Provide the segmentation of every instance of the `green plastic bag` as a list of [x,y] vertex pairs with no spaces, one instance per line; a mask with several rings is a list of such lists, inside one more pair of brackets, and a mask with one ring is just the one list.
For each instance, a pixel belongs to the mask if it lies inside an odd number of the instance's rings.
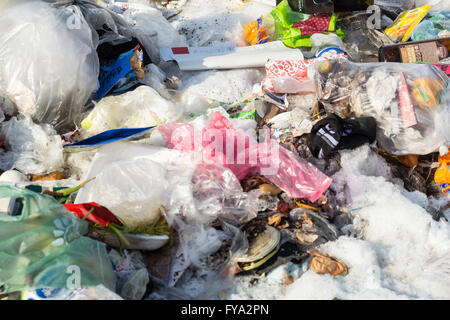
[[[274,37],[278,40],[282,40],[285,45],[289,47],[312,47],[310,40],[311,35],[302,35],[300,29],[291,27],[297,22],[307,20],[313,16],[311,15],[299,12],[293,11],[289,5],[288,0],[283,0],[269,15],[274,19],[275,25],[275,30]],[[328,32],[335,32],[341,39],[345,39],[345,32],[341,29],[336,30],[337,13],[333,13],[329,25]]]
[[0,185],[0,198],[23,198],[22,216],[0,216],[0,294],[8,293],[25,289],[35,289],[42,288],[57,289],[61,288],[72,289],[79,287],[96,286],[101,284],[114,291],[116,279],[112,264],[108,257],[105,244],[84,236],[88,233],[88,222],[78,218],[70,213],[52,197],[36,193],[25,189],[21,189],[6,185]]

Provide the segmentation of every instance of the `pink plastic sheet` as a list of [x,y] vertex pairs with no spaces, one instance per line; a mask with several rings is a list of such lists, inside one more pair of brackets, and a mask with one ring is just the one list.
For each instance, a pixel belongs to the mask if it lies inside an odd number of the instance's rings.
[[268,139],[267,142],[256,143],[244,132],[235,129],[231,122],[219,113],[215,112],[211,115],[208,126],[199,131],[190,124],[182,123],[169,123],[158,127],[168,147],[177,149],[183,152],[193,151],[200,156],[199,161],[212,161],[230,169],[241,181],[253,168],[268,178],[276,185],[294,198],[306,198],[314,202],[328,189],[332,180],[311,164],[299,158],[289,151],[279,145],[276,141]]

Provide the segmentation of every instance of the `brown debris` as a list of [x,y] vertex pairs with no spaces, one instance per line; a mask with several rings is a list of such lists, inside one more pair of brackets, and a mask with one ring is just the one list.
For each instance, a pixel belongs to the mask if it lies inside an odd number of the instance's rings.
[[400,162],[404,165],[411,168],[417,166],[418,164],[418,155],[405,155],[399,157]]
[[170,248],[166,246],[158,250],[154,251],[148,256],[147,261],[147,269],[150,275],[154,276],[154,277],[159,279],[164,280],[168,278],[171,263]]
[[317,240],[319,237],[319,235],[312,233],[307,233],[300,231],[299,230],[296,234],[296,237],[299,242],[303,244],[310,244]]
[[264,183],[259,186],[260,191],[265,193],[269,193],[269,195],[274,196],[275,196],[281,193],[282,191],[281,189],[277,187],[272,184],[270,184]]
[[51,173],[40,175],[36,175],[32,174],[28,177],[32,181],[53,181],[66,179],[63,173],[58,171],[56,171]]
[[310,254],[315,255],[311,262],[310,267],[312,270],[319,274],[329,274],[333,276],[340,275],[344,275],[348,273],[348,268],[342,263],[333,258],[323,254],[314,249],[306,251]]

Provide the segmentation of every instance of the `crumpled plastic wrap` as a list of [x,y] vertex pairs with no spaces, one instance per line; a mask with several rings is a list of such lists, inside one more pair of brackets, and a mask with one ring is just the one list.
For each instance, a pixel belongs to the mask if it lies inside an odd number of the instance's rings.
[[[263,174],[279,187],[295,198],[306,198],[315,202],[331,183],[331,179],[322,173],[312,165],[302,160],[272,140],[259,144],[244,132],[236,129],[230,121],[219,112],[214,112],[210,117],[210,123],[201,130],[196,129],[193,125],[184,123],[169,123],[158,128],[169,148],[175,148],[183,152],[193,151],[199,155],[201,159],[212,161],[230,169],[238,179],[243,179],[254,168]],[[226,150],[232,147],[233,151]]]
[[0,135],[5,141],[5,145],[4,149],[0,149],[0,169],[3,170],[17,169],[22,172],[28,174],[42,174],[60,170],[64,164],[62,141],[60,137],[50,125],[44,124],[39,125],[34,123],[28,116],[19,115],[1,124]]
[[316,83],[318,96],[328,112],[335,113],[344,118],[353,117],[374,117],[377,121],[377,140],[380,146],[388,152],[396,155],[417,154],[429,154],[450,141],[449,122],[449,110],[450,102],[448,92],[448,77],[435,66],[426,64],[376,63],[353,63],[343,59],[321,62],[316,64]]
[[141,300],[146,292],[149,281],[149,275],[141,253],[138,251],[129,252],[125,249],[122,257],[117,250],[112,249],[108,254],[113,263],[115,273],[117,277],[117,291],[121,297],[127,300]]
[[[305,60],[268,60],[265,65],[266,75],[261,84],[264,90],[277,93],[304,94],[315,92],[314,77],[313,73],[314,69],[310,67],[316,62],[331,59],[328,57],[322,57],[320,58]],[[338,54],[335,58],[346,58],[345,54]]]
[[32,117],[35,122],[52,124],[58,130],[68,126],[73,126],[74,122],[80,121],[79,117],[90,96],[97,88],[99,65],[96,49],[98,39],[87,23],[78,7],[74,6],[55,8],[47,3],[35,1],[14,6],[2,12],[0,16],[0,86],[0,92],[4,92],[7,98],[15,104],[19,112]]
[[141,86],[133,91],[115,96],[109,96],[102,99],[82,122],[82,127],[88,134],[93,135],[98,134],[107,130],[122,128],[138,128],[154,126],[168,122],[178,120],[182,115],[182,108],[178,108],[175,104],[161,97],[156,90],[148,86]]
[[138,10],[131,8],[124,12],[124,16],[127,20],[132,21],[133,30],[136,34],[148,37],[152,37],[155,44],[158,48],[178,47],[187,45],[186,39],[178,33],[174,27],[167,20],[158,9],[147,6],[146,7],[142,7]]
[[[166,25],[167,21],[163,24],[162,20],[156,21],[156,15],[149,15],[145,16],[138,15],[138,21],[133,21],[132,17],[118,14],[111,10],[93,2],[88,0],[72,0],[82,11],[89,25],[99,33],[99,45],[107,42],[116,45],[130,41],[135,38],[142,44],[153,63],[160,64],[159,49],[157,44],[158,38],[158,33],[154,30],[149,30],[157,23]],[[154,24],[147,22],[145,27],[134,25],[141,22],[142,18],[152,20]]]

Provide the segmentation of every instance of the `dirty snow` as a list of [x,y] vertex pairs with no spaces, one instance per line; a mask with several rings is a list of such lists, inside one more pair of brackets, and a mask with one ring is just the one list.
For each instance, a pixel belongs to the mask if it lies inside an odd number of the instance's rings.
[[246,282],[241,280],[236,293],[232,295],[232,299],[244,299],[250,297],[254,299],[332,299],[336,297],[340,299],[450,299],[450,225],[446,222],[436,222],[418,203],[427,206],[426,196],[419,192],[409,193],[399,186],[392,182],[388,166],[383,158],[366,145],[352,151],[341,152],[342,169],[334,175],[334,182],[331,187],[349,200],[352,208],[363,207],[361,210],[355,211],[353,223],[355,236],[344,236],[333,242],[328,242],[317,249],[339,259],[349,267],[349,273],[346,277],[323,275],[319,275],[309,270],[290,286],[279,288],[262,283],[249,288]]

